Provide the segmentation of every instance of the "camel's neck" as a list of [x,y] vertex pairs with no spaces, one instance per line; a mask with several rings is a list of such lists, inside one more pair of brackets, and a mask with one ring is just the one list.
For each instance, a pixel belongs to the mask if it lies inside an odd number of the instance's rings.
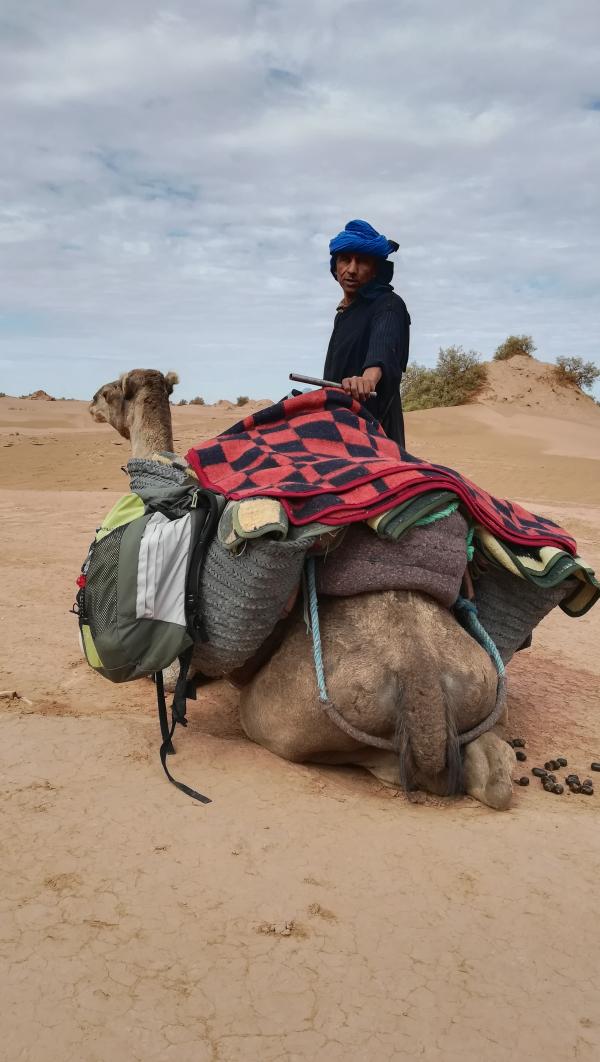
[[152,392],[140,391],[136,397],[129,420],[129,427],[132,457],[146,458],[158,451],[173,451],[173,437],[170,405],[166,396],[158,398]]

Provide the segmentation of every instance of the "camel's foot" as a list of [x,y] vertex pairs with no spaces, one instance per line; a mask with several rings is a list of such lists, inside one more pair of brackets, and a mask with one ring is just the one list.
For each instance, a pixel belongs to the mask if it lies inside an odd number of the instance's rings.
[[493,729],[467,745],[464,752],[463,767],[464,788],[466,793],[490,807],[499,810],[506,810],[510,805],[512,797],[512,771],[516,762],[514,750]]

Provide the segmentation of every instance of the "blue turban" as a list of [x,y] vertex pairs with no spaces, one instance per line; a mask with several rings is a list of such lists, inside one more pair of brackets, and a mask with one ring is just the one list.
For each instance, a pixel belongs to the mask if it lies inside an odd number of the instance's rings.
[[337,254],[348,251],[370,255],[384,260],[392,253],[398,250],[399,244],[379,233],[367,222],[363,220],[358,219],[347,222],[344,230],[331,240],[329,246],[331,257],[331,272],[335,275],[335,261]]

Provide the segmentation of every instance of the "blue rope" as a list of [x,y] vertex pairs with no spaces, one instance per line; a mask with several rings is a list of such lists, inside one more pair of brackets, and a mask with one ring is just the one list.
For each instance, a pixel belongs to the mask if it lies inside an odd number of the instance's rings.
[[325,680],[318,610],[318,600],[316,588],[315,565],[315,558],[311,556],[306,558],[306,574],[311,631],[313,640],[313,652],[320,702],[328,702],[328,697]]
[[484,720],[470,730],[459,735],[459,743],[463,745],[469,743],[493,728],[502,716],[506,704],[507,690],[506,670],[498,649],[490,636],[480,622],[477,615],[477,609],[474,603],[462,597],[458,597],[454,607],[456,611],[462,613],[467,630],[481,646],[485,649],[495,665],[498,675],[498,681],[495,706],[490,715]]
[[307,597],[310,616],[310,622],[313,641],[313,654],[319,694],[319,700],[324,711],[333,723],[346,734],[357,742],[388,751],[395,751],[395,746],[393,742],[387,739],[368,734],[356,727],[343,717],[329,697],[327,691],[325,680],[318,610],[318,600],[316,588],[315,565],[315,557],[307,557],[305,565],[306,582],[305,587],[305,606]]
[[505,676],[505,667],[499,652],[494,642],[480,622],[477,615],[477,609],[474,603],[466,599],[459,596],[454,607],[463,614],[466,626],[475,639],[488,653],[495,665],[497,671],[500,676]]

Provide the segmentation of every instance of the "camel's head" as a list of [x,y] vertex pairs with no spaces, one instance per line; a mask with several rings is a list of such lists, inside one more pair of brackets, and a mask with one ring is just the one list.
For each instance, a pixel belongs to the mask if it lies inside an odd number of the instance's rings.
[[89,407],[89,411],[94,420],[101,423],[110,423],[124,438],[129,438],[129,431],[126,420],[125,403],[120,379],[103,385],[94,395]]
[[132,416],[136,406],[136,398],[150,404],[150,411],[157,411],[165,407],[168,412],[168,399],[179,380],[178,376],[174,371],[163,374],[157,370],[135,369],[121,375],[119,379],[105,384],[95,393],[89,407],[90,415],[98,422],[107,422],[122,436],[129,439]]

